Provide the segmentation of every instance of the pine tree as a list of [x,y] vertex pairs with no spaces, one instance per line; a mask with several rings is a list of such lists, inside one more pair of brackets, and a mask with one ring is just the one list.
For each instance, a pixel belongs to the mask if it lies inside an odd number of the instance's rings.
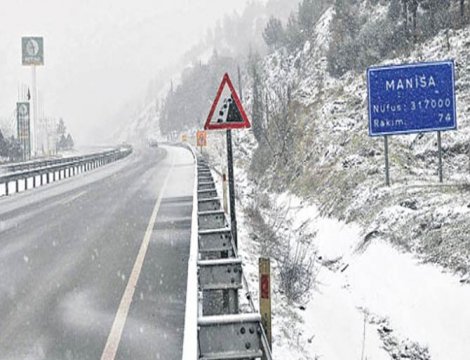
[[58,123],[56,133],[57,131],[57,135],[60,139],[61,136],[65,136],[66,131],[66,127],[63,119],[61,117]]
[[400,18],[401,12],[401,0],[391,0],[390,5],[388,11],[388,18],[392,21],[396,21]]
[[304,41],[309,39],[313,33],[315,24],[321,16],[323,12],[327,5],[325,0],[304,0],[299,3],[297,16],[298,20],[299,28],[303,36]]
[[65,141],[66,147],[66,149],[71,150],[74,148],[74,142],[72,137],[70,133],[69,133],[66,138],[66,143]]
[[332,38],[327,56],[328,62],[328,69],[330,73],[335,76],[341,76],[347,71],[355,67],[355,62],[357,59],[357,53],[358,49],[355,45],[354,41],[360,29],[359,22],[359,15],[357,5],[353,0],[336,0],[334,5],[335,13],[332,24],[331,30],[332,34]]
[[461,23],[464,24],[465,18],[465,0],[460,0],[460,13]]
[[282,46],[285,40],[285,34],[283,26],[281,21],[275,17],[271,17],[267,23],[262,35],[265,42],[268,47],[272,50],[274,50]]
[[20,143],[18,139],[16,139],[12,136],[11,136],[9,141],[8,154],[10,161],[18,161],[22,160],[23,155],[23,151]]
[[253,54],[250,51],[248,63],[249,70],[252,80],[252,119],[253,133],[257,141],[260,142],[262,141],[264,128],[263,125],[263,100],[261,88],[262,88],[261,80],[261,76],[259,67],[260,59],[259,55],[257,53]]
[[408,6],[410,14],[411,12],[412,22],[412,31],[413,37],[416,42],[417,38],[417,12],[419,5],[419,4],[418,0],[410,0]]
[[409,0],[402,0],[402,9],[404,21],[405,29],[405,31],[408,31],[408,6]]
[[7,141],[4,137],[2,132],[0,129],[0,157],[7,157],[8,155],[8,143]]
[[57,148],[59,151],[66,150],[67,148],[67,142],[66,138],[64,134],[62,134],[61,136],[60,134],[59,140],[57,144]]
[[286,41],[287,47],[291,50],[295,50],[299,49],[302,45],[303,43],[303,39],[300,30],[298,20],[295,15],[296,14],[291,14],[288,20],[285,33],[286,35]]

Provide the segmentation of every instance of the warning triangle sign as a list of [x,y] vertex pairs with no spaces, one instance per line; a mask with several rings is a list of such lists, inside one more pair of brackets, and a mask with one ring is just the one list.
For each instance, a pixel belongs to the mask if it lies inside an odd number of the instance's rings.
[[225,74],[214,101],[204,127],[205,130],[220,129],[231,129],[250,128],[251,126],[245,111],[229,77],[228,74]]

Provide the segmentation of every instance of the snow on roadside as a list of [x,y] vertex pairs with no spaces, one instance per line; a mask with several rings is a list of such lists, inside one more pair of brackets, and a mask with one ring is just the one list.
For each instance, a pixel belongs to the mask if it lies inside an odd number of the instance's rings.
[[356,303],[360,304],[375,313],[387,316],[396,330],[406,336],[428,347],[432,359],[443,360],[465,360],[469,358],[470,350],[470,333],[467,328],[470,321],[470,309],[467,304],[470,297],[470,286],[461,284],[453,275],[444,272],[436,265],[419,263],[411,254],[404,254],[393,248],[387,243],[378,241],[370,245],[365,253],[356,257],[346,273],[346,283],[351,287],[351,294],[354,298]]
[[[268,194],[272,208],[288,209],[287,215],[291,231],[308,222],[308,230],[316,234],[311,255],[317,257],[319,270],[316,276],[316,285],[307,304],[289,303],[280,290],[280,284],[278,264],[273,260],[273,354],[275,359],[317,359],[333,360],[356,359],[386,360],[396,356],[407,356],[412,359],[455,360],[467,360],[470,352],[470,335],[465,327],[470,321],[470,309],[464,305],[470,297],[470,287],[460,283],[456,277],[445,273],[436,265],[420,263],[413,255],[399,251],[389,243],[377,238],[364,242],[363,229],[356,223],[347,224],[336,219],[322,217],[316,206],[289,193],[279,194]],[[240,255],[243,260],[245,273],[254,302],[258,305],[258,259],[261,252],[260,245],[254,238],[251,220],[245,212],[246,208],[262,190],[258,189],[250,182],[246,171],[249,159],[245,162],[240,154],[251,153],[254,143],[245,137],[235,139],[236,166],[235,170],[238,198],[237,207]],[[209,138],[211,162],[219,171],[225,169],[224,137],[219,133]],[[264,212],[264,217],[270,217],[270,212]]]
[[[407,180],[388,189],[382,188],[375,180],[358,185],[344,214],[373,210],[371,203],[386,196],[397,195],[398,200],[390,201],[375,214],[373,223],[360,225],[322,217],[317,207],[291,194],[273,194],[255,186],[249,181],[247,173],[255,144],[251,136],[235,136],[236,179],[238,198],[239,244],[245,272],[256,304],[258,284],[257,265],[262,246],[253,234],[257,230],[245,210],[260,193],[267,195],[271,203],[261,211],[267,223],[274,216],[275,208],[289,208],[287,214],[289,226],[282,228],[281,240],[296,237],[295,229],[307,221],[310,232],[314,233],[312,256],[317,257],[316,285],[307,304],[289,303],[280,290],[279,267],[273,261],[273,354],[275,359],[320,359],[324,360],[365,359],[373,360],[406,358],[414,360],[468,360],[470,352],[470,309],[465,303],[470,297],[470,287],[437,265],[421,263],[416,256],[402,251],[378,237],[363,236],[373,230],[381,237],[381,230],[388,230],[400,237],[411,234],[410,226],[420,226],[420,220],[410,216],[419,212],[430,215],[432,223],[436,219],[451,219],[451,214],[465,214],[469,211],[464,195],[447,191],[432,191],[435,175],[427,162],[414,164],[410,173],[403,171],[398,174]],[[341,81],[326,76],[323,91],[328,90],[330,96],[324,96],[319,107],[318,118],[330,117],[331,121],[322,125],[320,133],[340,135],[349,128],[360,133],[365,125],[363,120],[365,89],[362,76],[347,74]],[[458,60],[458,88],[468,89],[467,63],[468,29],[456,31],[450,38],[454,49],[446,53],[443,33],[428,43],[430,49],[426,58],[439,59],[445,54]],[[321,71],[326,63],[321,51],[307,61],[313,73],[300,79],[302,92],[296,95],[308,108],[315,99],[317,77],[316,70]],[[270,84],[287,84],[299,78],[292,67],[273,69],[272,63],[282,63],[282,55],[274,52],[266,61]],[[350,163],[363,172],[381,169],[375,158],[365,161],[360,148],[347,148]],[[396,139],[398,146],[409,147],[413,143],[416,157],[427,155],[430,148],[434,148],[433,140],[425,138],[415,143],[412,136]],[[225,167],[224,138],[219,136],[216,147],[210,149],[212,163]],[[446,136],[447,146],[463,143],[468,136],[468,126],[461,131]],[[325,137],[326,154],[337,156],[342,149],[332,145],[338,138]],[[458,169],[463,168],[467,160],[449,158],[447,167]],[[408,58],[395,60],[411,62],[421,58],[419,49]],[[452,182],[468,178],[456,175],[457,171],[449,171],[449,177]],[[468,95],[459,97],[459,108],[463,109]],[[460,124],[466,125],[468,120],[463,113]],[[345,216],[350,220],[361,220],[360,216]],[[245,89],[245,95],[249,100],[250,90]],[[325,13],[325,25],[330,20]],[[293,63],[295,56],[286,59]],[[414,199],[419,196],[419,201],[415,204]],[[456,252],[452,242],[451,251]],[[430,208],[439,203],[437,209]],[[350,170],[350,177],[356,174]],[[318,203],[325,199],[317,198]],[[395,231],[398,226],[402,232]]]
[[[298,224],[310,219],[310,228],[318,233],[314,241],[317,253],[323,265],[317,277],[317,284],[305,312],[296,311],[303,319],[302,332],[313,337],[312,341],[302,342],[309,354],[315,354],[325,359],[389,359],[390,355],[384,351],[379,331],[386,325],[387,331],[392,332],[404,345],[416,342],[422,347],[425,359],[427,346],[431,360],[466,360],[470,351],[470,334],[467,327],[470,322],[470,309],[466,304],[470,296],[470,287],[459,282],[457,278],[447,273],[443,273],[441,268],[432,264],[423,264],[410,254],[400,252],[387,242],[375,238],[370,244],[364,245],[360,227],[355,224],[345,224],[334,219],[320,217],[315,206],[306,204],[295,196],[284,194],[280,196],[271,195],[274,206],[290,207],[289,216]],[[362,357],[363,338],[365,341],[364,357]],[[364,337],[364,319],[366,319],[366,328]]]

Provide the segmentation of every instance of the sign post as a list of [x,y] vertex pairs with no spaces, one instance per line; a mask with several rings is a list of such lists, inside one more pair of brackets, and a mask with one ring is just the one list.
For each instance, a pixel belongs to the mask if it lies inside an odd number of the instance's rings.
[[259,307],[261,315],[261,320],[266,333],[267,339],[270,347],[272,350],[272,331],[271,298],[271,285],[270,262],[270,258],[259,258]]
[[29,102],[18,102],[17,105],[17,133],[18,139],[21,145],[22,153],[22,157],[23,161],[29,160],[31,156],[31,140],[30,117],[30,106]]
[[232,136],[230,128],[226,132],[227,150],[228,172],[229,201],[230,207],[231,227],[232,231],[232,235],[234,243],[238,251],[238,238],[236,214],[235,194],[234,175],[232,140]]
[[439,182],[442,183],[443,183],[443,175],[442,156],[442,146],[441,135],[441,131],[438,131],[437,134],[438,153],[438,164]]
[[441,131],[457,129],[457,119],[455,92],[455,73],[453,61],[434,62],[377,67],[370,67],[367,72],[369,123],[369,136],[384,136],[385,149],[386,185],[390,186],[388,159],[388,135],[407,134],[438,131],[439,170],[439,181],[442,181],[442,160]]
[[32,152],[36,153],[38,149],[38,140],[37,136],[38,132],[37,128],[38,124],[37,113],[37,97],[38,93],[37,86],[36,67],[44,65],[44,39],[41,37],[22,37],[22,64],[25,66],[31,66],[32,72],[32,104],[31,131],[31,143]]
[[385,172],[386,186],[390,186],[390,182],[389,165],[389,154],[388,139],[388,135],[385,135],[384,138],[384,148],[385,166]]
[[205,130],[226,130],[227,152],[229,187],[230,206],[231,228],[232,235],[235,246],[238,247],[237,234],[236,207],[235,206],[235,189],[234,178],[233,157],[232,138],[231,129],[237,129],[250,128],[251,126],[240,99],[232,83],[228,74],[225,74],[217,92],[216,97],[213,103],[204,127]]

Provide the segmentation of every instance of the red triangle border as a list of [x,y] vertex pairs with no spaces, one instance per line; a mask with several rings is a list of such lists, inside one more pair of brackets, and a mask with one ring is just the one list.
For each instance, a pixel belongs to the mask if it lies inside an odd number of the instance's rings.
[[[242,105],[239,97],[230,79],[229,74],[225,73],[222,81],[217,92],[216,97],[211,107],[208,117],[204,126],[204,130],[210,130],[233,129],[250,128],[251,126],[247,115]],[[223,90],[226,84],[227,84],[231,92],[234,99],[236,105],[242,117],[243,122],[214,124],[211,122],[218,103]]]

